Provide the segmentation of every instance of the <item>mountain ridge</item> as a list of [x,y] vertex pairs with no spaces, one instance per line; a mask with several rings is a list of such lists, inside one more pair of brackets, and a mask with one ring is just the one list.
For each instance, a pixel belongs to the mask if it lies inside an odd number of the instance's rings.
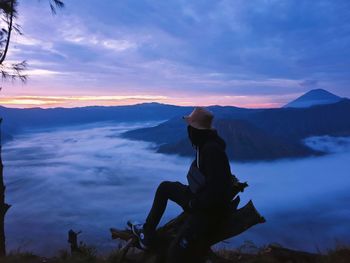
[[[269,160],[281,158],[299,157],[323,154],[307,148],[301,144],[302,139],[311,136],[331,135],[336,136],[350,136],[350,99],[342,99],[338,102],[331,104],[323,104],[305,108],[293,108],[251,109],[228,106],[212,106],[206,107],[215,114],[215,121],[214,126],[218,124],[224,137],[229,143],[228,152],[231,159],[243,161],[264,159]],[[187,135],[182,116],[190,114],[194,107],[155,103],[147,103],[128,106],[114,106],[110,107],[100,106],[73,108],[63,108],[43,109],[39,108],[19,109],[0,107],[0,115],[3,119],[3,137],[5,142],[11,139],[14,135],[28,130],[59,127],[109,121],[124,122],[158,121],[162,123],[153,127],[131,130],[121,135],[129,139],[153,142],[157,145],[156,151],[165,153],[185,155],[192,155],[191,150],[186,145]],[[238,136],[242,140],[237,140]]]
[[334,103],[339,102],[342,98],[326,90],[322,89],[313,89],[302,95],[294,100],[283,106],[285,108],[305,108],[317,105],[330,104]]

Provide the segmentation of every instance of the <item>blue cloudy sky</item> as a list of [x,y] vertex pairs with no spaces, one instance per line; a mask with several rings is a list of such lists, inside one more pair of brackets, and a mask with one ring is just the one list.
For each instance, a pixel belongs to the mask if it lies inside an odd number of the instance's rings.
[[27,60],[29,64],[28,73],[30,77],[27,84],[16,83],[2,83],[0,103],[7,106],[18,107],[38,106],[42,107],[92,105],[116,105],[153,101],[183,105],[203,105],[216,104],[249,107],[279,107],[312,88],[323,88],[343,97],[350,97],[350,0],[342,0],[197,0],[127,0],[116,1],[110,0],[65,0],[66,7],[56,15],[52,17],[47,0],[19,0],[19,21],[25,35],[13,37],[8,61]]

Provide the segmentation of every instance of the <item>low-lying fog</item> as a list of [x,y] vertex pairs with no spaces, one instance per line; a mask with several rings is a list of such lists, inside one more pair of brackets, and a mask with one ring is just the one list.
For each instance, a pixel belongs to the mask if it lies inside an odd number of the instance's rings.
[[[192,159],[155,153],[151,143],[127,140],[119,137],[120,132],[140,126],[153,124],[106,124],[91,125],[29,133],[19,136],[4,146],[3,155],[5,167],[4,174],[7,187],[6,199],[8,203],[13,205],[6,216],[7,245],[9,250],[19,249],[49,255],[67,247],[67,231],[71,229],[83,231],[79,238],[89,244],[98,247],[100,251],[108,251],[116,247],[117,242],[110,239],[109,227],[123,228],[128,219],[143,221],[151,205],[156,187],[163,180],[186,182],[185,176]],[[306,139],[305,143],[315,148],[336,152],[324,157],[239,164],[235,162],[231,163],[232,171],[243,181],[248,181],[250,186],[241,196],[242,200],[241,205],[252,198],[260,213],[268,220],[265,224],[256,226],[222,246],[240,246],[244,240],[250,240],[259,245],[271,243],[278,243],[291,248],[315,251],[334,247],[335,245],[350,242],[350,191],[350,140],[346,138],[319,137]],[[166,213],[163,223],[181,211],[174,205],[170,205]]]

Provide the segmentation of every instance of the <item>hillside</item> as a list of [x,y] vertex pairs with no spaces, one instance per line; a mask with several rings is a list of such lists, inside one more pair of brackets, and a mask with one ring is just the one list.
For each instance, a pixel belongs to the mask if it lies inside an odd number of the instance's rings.
[[[219,133],[227,141],[227,151],[230,158],[236,160],[251,160],[272,159],[307,156],[321,154],[305,147],[301,143],[301,139],[311,136],[329,135],[340,136],[350,136],[350,116],[350,100],[344,99],[337,103],[324,105],[319,105],[307,108],[281,108],[273,109],[245,110],[240,111],[236,109],[229,110],[218,107],[209,107],[210,110],[214,112],[215,116],[214,127],[216,127]],[[180,115],[155,127],[134,130],[124,133],[123,136],[130,139],[142,140],[154,142],[159,145],[158,152],[176,154],[189,156],[194,154],[187,139],[185,125]]]
[[[216,121],[215,122],[215,126],[221,136],[225,141],[227,145],[227,154],[230,159],[242,161],[255,160],[271,160],[283,157],[300,157],[312,155],[317,155],[322,154],[306,147],[301,144],[290,142],[270,135],[246,121],[238,120],[227,120],[221,119]],[[159,146],[158,152],[163,153],[176,153],[185,156],[193,156],[194,152],[186,135],[184,133],[184,137],[178,141],[173,143],[166,143]]]
[[350,136],[350,99],[343,99],[337,103],[324,105],[319,105],[307,108],[291,108],[271,109],[267,109],[250,116],[249,121],[250,122],[263,130],[273,135],[282,137],[289,140],[300,140],[306,137],[313,136],[329,135],[338,136]]
[[145,103],[128,106],[117,106],[105,107],[99,106],[75,108],[58,108],[46,109],[38,108],[22,109],[8,108],[0,106],[0,115],[3,119],[3,130],[6,135],[5,139],[10,139],[12,135],[28,129],[37,129],[53,127],[57,127],[109,121],[121,122],[158,121],[166,120],[177,115],[182,115],[190,111],[191,107],[181,107],[170,105],[155,103]]

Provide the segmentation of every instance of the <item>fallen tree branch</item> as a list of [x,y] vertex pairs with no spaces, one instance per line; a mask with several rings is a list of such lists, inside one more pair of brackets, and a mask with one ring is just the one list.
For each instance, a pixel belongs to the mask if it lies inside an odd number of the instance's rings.
[[[253,226],[260,223],[264,223],[265,219],[260,215],[254,206],[253,202],[249,201],[246,205],[239,209],[233,209],[229,214],[216,229],[213,229],[212,233],[208,238],[208,242],[211,246],[226,239],[234,237],[247,230]],[[157,237],[158,241],[156,247],[150,251],[146,251],[150,258],[156,256],[156,262],[161,262],[161,260],[165,258],[166,253],[171,242],[175,237],[179,229],[188,217],[188,214],[184,213],[184,212],[164,225],[157,230]],[[111,228],[110,231],[113,239],[118,239],[127,241],[127,244],[122,248],[123,258],[125,257],[130,247],[138,247],[138,241],[131,231],[127,229],[122,230]],[[235,206],[237,206],[240,198],[233,200]]]

